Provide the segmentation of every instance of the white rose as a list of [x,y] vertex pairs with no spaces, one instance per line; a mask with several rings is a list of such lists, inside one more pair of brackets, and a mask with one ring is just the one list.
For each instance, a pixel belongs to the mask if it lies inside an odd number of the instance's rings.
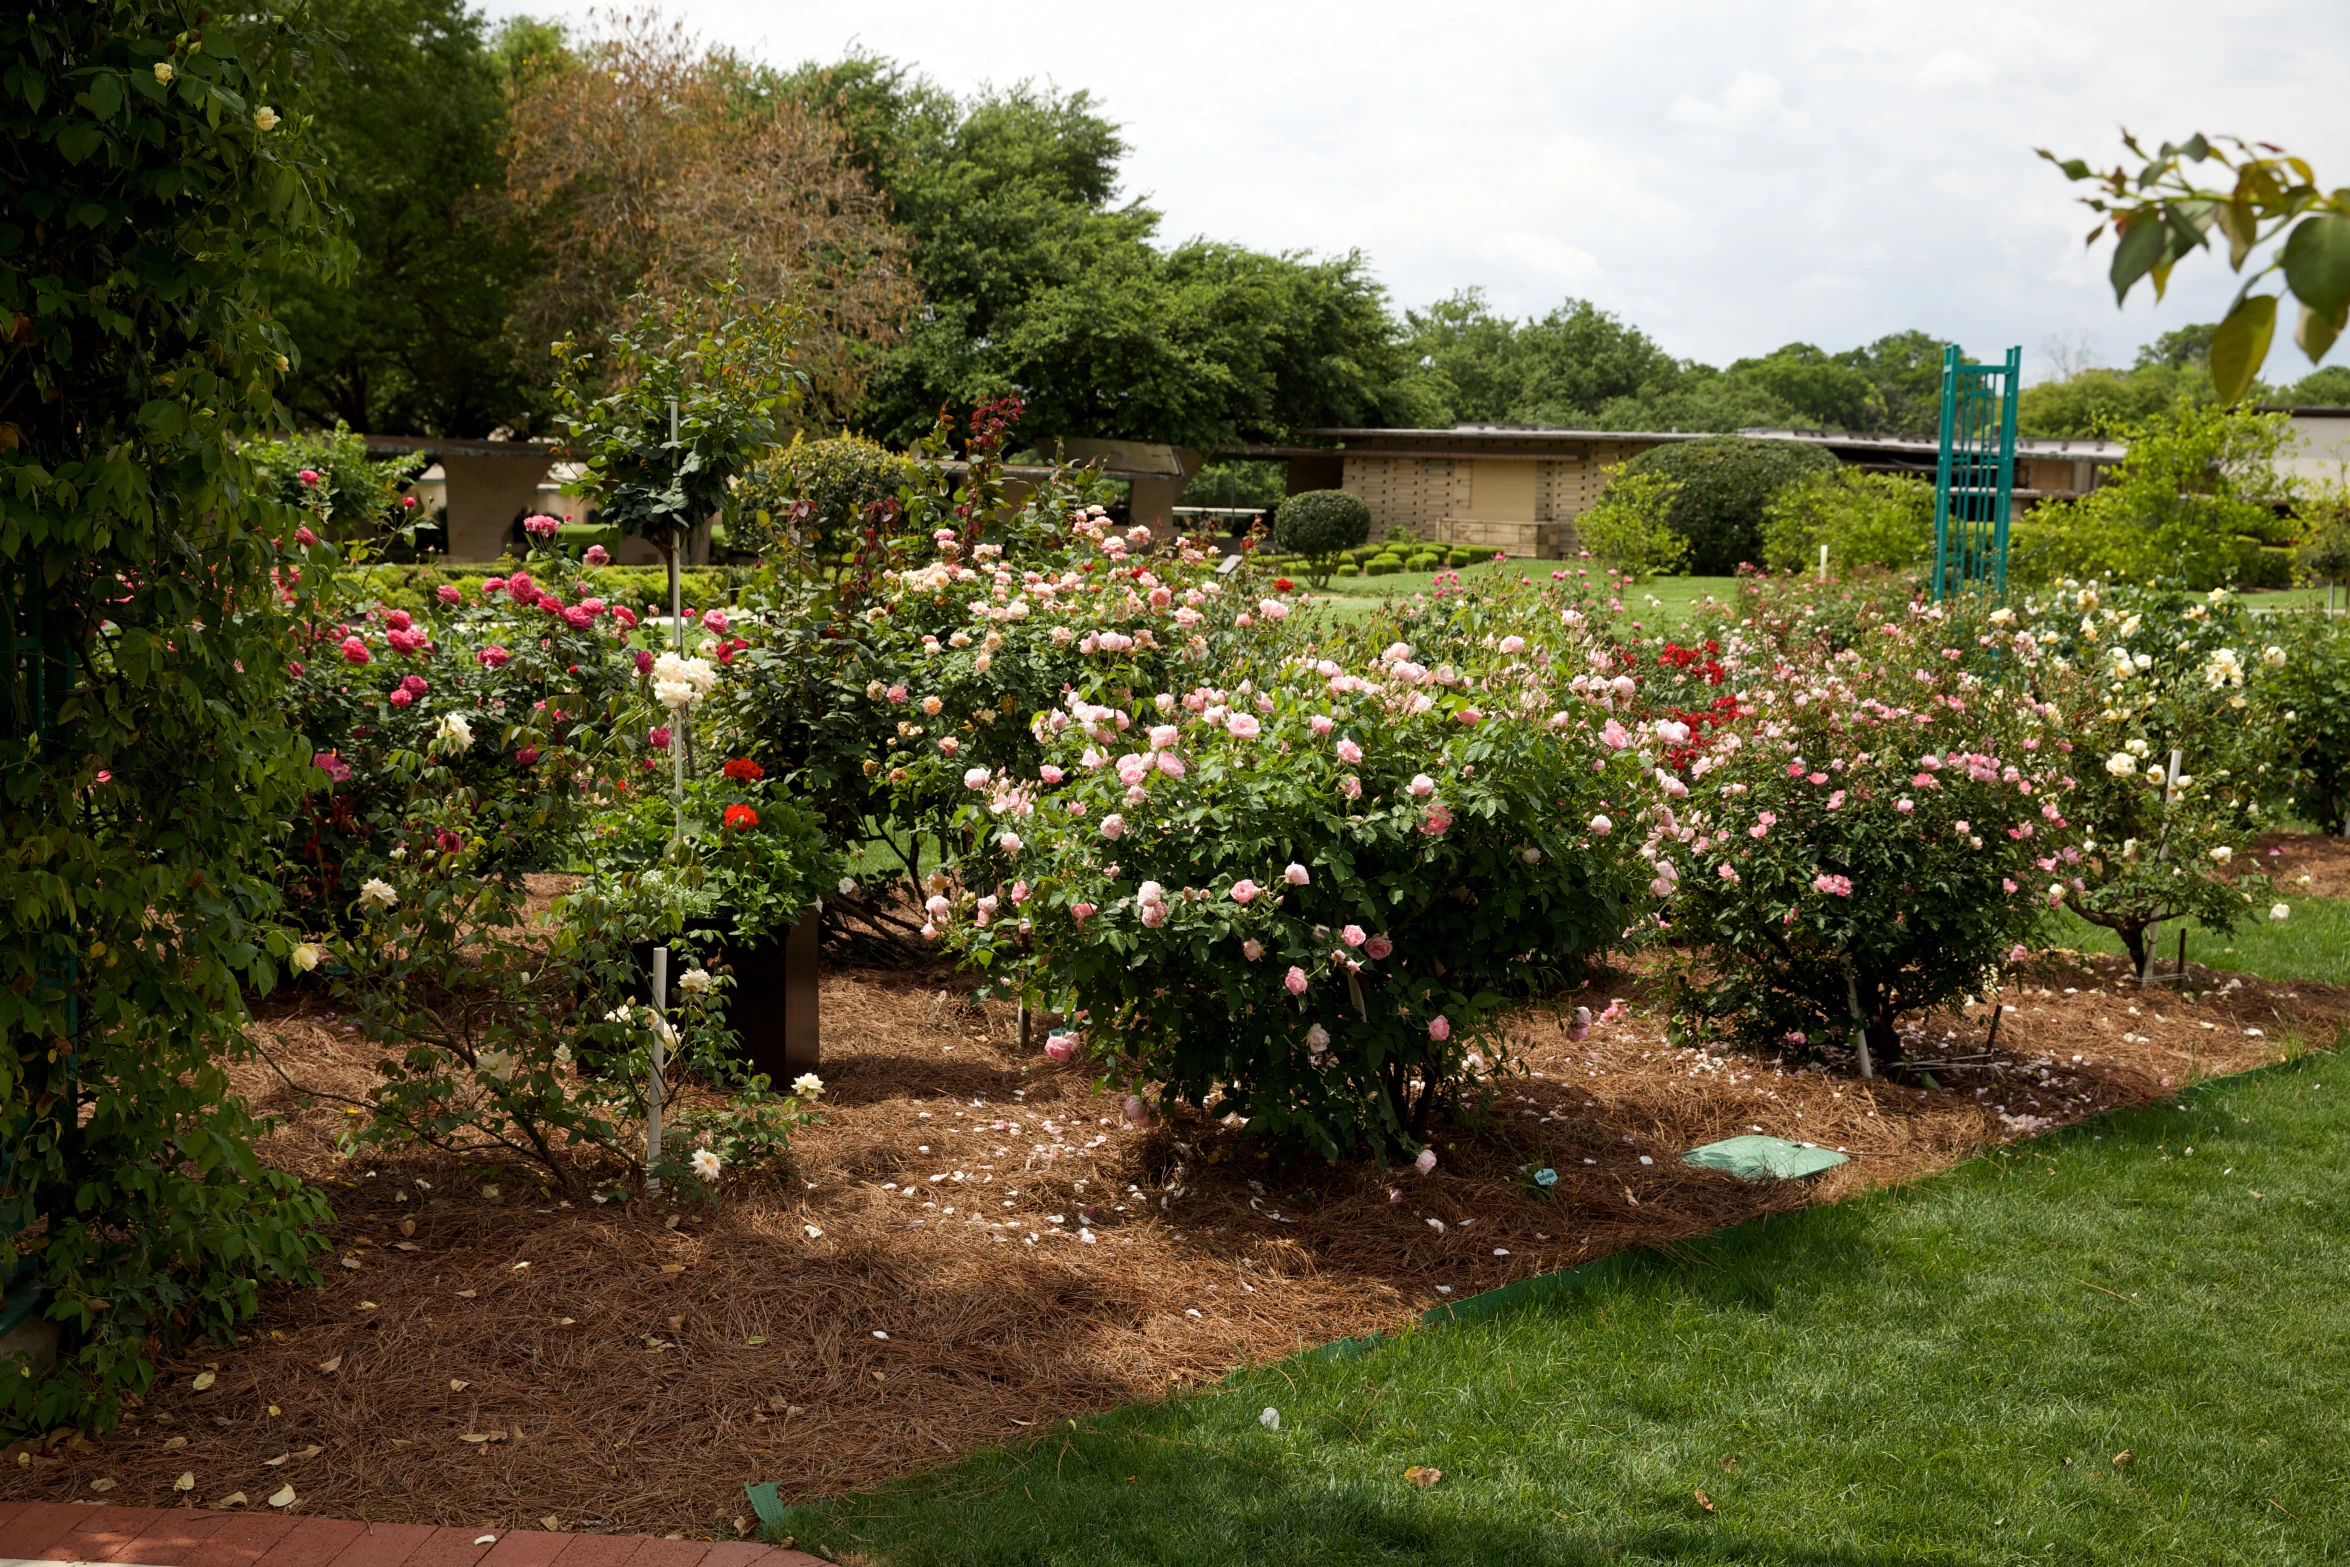
[[793,1094],[800,1097],[812,1099],[820,1096],[824,1091],[824,1084],[815,1073],[803,1073],[794,1080],[791,1086]]
[[389,910],[398,903],[398,894],[388,883],[379,878],[370,878],[362,886],[358,900],[364,908]]
[[694,1174],[708,1184],[719,1180],[722,1170],[722,1162],[717,1154],[706,1148],[699,1148],[691,1155],[689,1163]]

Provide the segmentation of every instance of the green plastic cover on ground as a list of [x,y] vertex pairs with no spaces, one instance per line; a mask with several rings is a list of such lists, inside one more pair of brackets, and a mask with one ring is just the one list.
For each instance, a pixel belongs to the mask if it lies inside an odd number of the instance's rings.
[[1684,1164],[1723,1171],[1746,1181],[1811,1177],[1848,1161],[1847,1156],[1829,1149],[1766,1135],[1746,1135],[1698,1147],[1684,1156]]

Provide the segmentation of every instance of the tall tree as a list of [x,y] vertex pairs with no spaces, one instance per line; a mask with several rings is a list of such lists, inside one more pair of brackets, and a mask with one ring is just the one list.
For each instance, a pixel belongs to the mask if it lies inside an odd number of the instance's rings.
[[546,252],[547,262],[519,303],[523,328],[544,341],[570,334],[598,340],[629,314],[625,302],[640,290],[680,297],[732,274],[748,303],[786,303],[801,314],[798,354],[818,414],[838,418],[857,406],[881,349],[895,340],[917,294],[882,201],[833,123],[774,90],[765,72],[647,13],[622,13],[607,32],[581,41],[518,84],[512,114],[510,181],[518,207]]
[[1277,438],[1314,425],[1383,422],[1408,404],[1383,294],[1360,257],[1275,256],[1199,239],[1164,250],[1157,245],[1158,213],[1118,192],[1124,140],[1089,95],[1020,84],[959,100],[892,60],[856,53],[834,64],[809,64],[773,79],[776,92],[824,115],[889,198],[923,293],[923,311],[878,373],[859,417],[873,435],[903,441],[929,428],[939,406],[1017,391],[1029,405],[1024,429],[1043,435],[1127,437],[1203,444],[1239,438]]
[[306,263],[277,284],[275,307],[296,345],[297,370],[286,399],[307,420],[387,433],[480,436],[497,427],[527,427],[542,407],[546,348],[525,349],[507,329],[513,293],[528,263],[528,243],[506,214],[504,140],[507,130],[507,72],[466,0],[323,0],[318,10],[329,41],[312,63],[316,144],[335,171],[334,199],[343,210],[351,260],[347,275],[331,276]]

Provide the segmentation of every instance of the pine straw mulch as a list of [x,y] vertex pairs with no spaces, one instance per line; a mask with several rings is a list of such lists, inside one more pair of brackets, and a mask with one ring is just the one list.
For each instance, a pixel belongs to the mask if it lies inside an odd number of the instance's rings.
[[2290,897],[2350,898],[2350,837],[2278,832],[2259,838],[2253,858],[2270,876],[2278,893]]
[[[337,1213],[325,1286],[274,1292],[236,1347],[205,1348],[174,1364],[112,1437],[68,1440],[0,1469],[7,1495],[118,1501],[215,1505],[296,1487],[296,1511],[427,1523],[721,1535],[745,1526],[744,1481],[780,1480],[788,1497],[860,1489],[1069,1417],[1176,1390],[1340,1336],[1395,1329],[1437,1303],[1625,1248],[1651,1246],[1942,1169],[1998,1141],[2277,1058],[2290,1037],[2327,1045],[2350,1014],[2350,992],[2250,981],[2191,1001],[2130,986],[2117,959],[2045,958],[1987,1054],[1984,1009],[1935,1021],[1919,1040],[1941,1092],[1668,1047],[1636,981],[1623,977],[1576,999],[1630,998],[1630,1019],[1573,1046],[1551,1010],[1528,1009],[1512,1029],[1535,1075],[1505,1080],[1482,1127],[1445,1133],[1433,1177],[1259,1161],[1229,1128],[1199,1119],[1133,1132],[1081,1072],[1018,1053],[1007,1006],[974,1006],[946,973],[847,972],[824,981],[826,1118],[800,1135],[790,1179],[729,1182],[719,1201],[593,1202],[590,1189],[544,1189],[532,1175],[435,1158],[336,1158],[337,1112],[304,1103],[255,1065],[238,1068],[243,1089],[286,1121],[264,1157],[327,1185]],[[1750,1186],[1676,1162],[1690,1146],[1756,1129],[1845,1149],[1853,1160],[1816,1183]],[[371,1054],[312,1001],[263,1024],[295,1079],[353,1086]],[[1538,1164],[1561,1174],[1545,1195],[1521,1173]]]

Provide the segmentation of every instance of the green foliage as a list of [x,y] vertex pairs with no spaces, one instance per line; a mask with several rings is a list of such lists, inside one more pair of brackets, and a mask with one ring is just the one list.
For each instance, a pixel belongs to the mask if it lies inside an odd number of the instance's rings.
[[[2094,193],[2079,200],[2101,216],[2091,244],[2110,226],[2116,239],[2110,273],[2119,304],[2141,279],[2150,279],[2159,301],[2174,267],[2217,235],[2226,243],[2230,268],[2241,274],[2257,252],[2266,250],[2213,335],[2207,357],[2219,398],[2231,405],[2253,388],[2288,300],[2299,304],[2295,340],[2314,365],[2350,326],[2350,187],[2324,192],[2307,162],[2270,143],[2195,134],[2179,145],[2166,142],[2151,156],[2125,131],[2122,145],[2142,166],[2096,171],[2081,159],[2060,159],[2041,149],[2072,181],[2090,181]],[[2216,164],[2227,184],[2202,186],[2189,165]],[[2254,286],[2273,275],[2281,283],[2277,293],[2254,293]]]
[[205,16],[191,4],[41,2],[0,14],[0,137],[11,171],[0,221],[0,316],[14,323],[0,395],[0,910],[0,1259],[38,1279],[64,1337],[54,1372],[0,1376],[0,1423],[13,1430],[110,1425],[193,1335],[226,1338],[272,1284],[315,1280],[324,1199],[254,1159],[255,1118],[229,1090],[222,1062],[244,1052],[245,995],[273,987],[291,943],[278,922],[271,853],[308,758],[281,711],[293,631],[278,593],[309,609],[309,585],[271,572],[311,558],[286,547],[301,517],[266,498],[236,440],[274,424],[291,342],[266,311],[260,283],[324,245],[328,231],[300,96],[303,61],[320,46],[302,9]]
[[2276,401],[2289,406],[2350,407],[2350,365],[2328,365],[2320,368],[2277,394]]
[[248,442],[242,452],[270,499],[307,516],[320,536],[340,540],[380,541],[390,532],[420,522],[413,502],[404,502],[409,485],[426,464],[418,455],[376,461],[367,458],[364,438],[338,422],[331,431],[304,433]]
[[314,142],[335,173],[335,199],[345,218],[351,266],[343,275],[297,266],[273,284],[276,313],[297,347],[286,399],[305,420],[375,432],[483,437],[500,428],[523,431],[545,416],[544,345],[525,346],[507,327],[518,286],[533,265],[527,235],[506,211],[507,78],[479,15],[460,0],[323,0],[316,15],[334,42],[320,52],[314,77]]
[[1283,500],[1274,518],[1273,543],[1281,550],[1307,558],[1310,576],[1317,586],[1326,583],[1341,553],[1365,543],[1372,523],[1369,508],[1360,497],[1344,490],[1304,491]]
[[1282,439],[1301,428],[1388,422],[1388,386],[1402,372],[1382,294],[1364,258],[1269,255],[1202,240],[1156,249],[1157,212],[1115,198],[1125,143],[1090,95],[1022,84],[960,100],[898,64],[868,53],[827,65],[807,64],[774,84],[839,124],[906,234],[929,308],[878,370],[862,416],[867,427],[893,442],[920,438],[942,404],[966,405],[1018,390],[1037,435],[1132,437],[1201,446],[1237,439]]
[[1205,463],[1193,476],[1182,493],[1181,504],[1189,506],[1276,509],[1287,493],[1287,463],[1273,460],[1221,459]]
[[803,380],[789,362],[789,315],[782,307],[743,305],[733,282],[723,282],[685,302],[638,298],[635,320],[612,336],[610,355],[601,359],[569,338],[556,346],[558,420],[573,451],[584,453],[601,520],[672,550],[685,533],[721,509],[733,515],[733,480],[774,437],[784,408],[797,396]]
[[715,922],[736,937],[753,939],[783,931],[835,884],[842,868],[838,854],[827,848],[820,817],[779,788],[747,757],[724,761],[696,757],[700,776],[687,779],[680,804],[656,785],[662,774],[650,773],[599,814],[594,826],[595,883],[630,912],[632,929],[641,936],[679,933]]
[[1937,427],[1942,341],[1922,332],[1895,333],[1863,347],[1832,354],[1801,343],[1721,369],[1674,359],[1645,334],[1585,301],[1569,300],[1542,318],[1517,322],[1494,315],[1481,290],[1471,288],[1405,316],[1404,337],[1411,370],[1397,393],[1441,406],[1422,423],[1511,422],[1600,429],[1728,432],[1747,426],[1827,427],[1930,436]]
[[2285,663],[2269,675],[2270,706],[2282,714],[2276,739],[2294,786],[2289,805],[2296,815],[2331,832],[2350,832],[2350,620],[2314,612],[2277,616],[2262,625],[2285,653]]
[[835,558],[870,530],[893,531],[904,508],[903,492],[928,482],[921,463],[862,437],[847,435],[812,441],[801,438],[756,460],[744,474],[733,501],[741,547],[764,555],[788,550],[800,557]]
[[1670,517],[1682,483],[1658,473],[1627,473],[1620,463],[1608,469],[1609,481],[1599,500],[1574,519],[1582,549],[1631,582],[1644,581],[1657,574],[1675,574],[1688,562],[1690,542],[1671,527]]
[[1838,466],[1834,456],[1818,448],[1798,443],[1716,435],[1695,441],[1669,443],[1644,452],[1623,466],[1627,475],[1654,475],[1678,484],[1670,512],[1671,528],[1690,543],[1689,571],[1701,575],[1729,575],[1741,564],[1760,560],[1765,507],[1782,486],[1807,476],[1831,472]]
[[1904,572],[1931,560],[1935,491],[1928,482],[1899,475],[1867,473],[1841,467],[1832,472],[1807,476],[1783,487],[1764,505],[1763,564],[1778,572],[1816,571],[1820,546],[1827,545],[1831,569],[1845,572],[1860,567]]
[[2194,589],[2281,584],[2290,569],[2289,549],[2301,529],[2286,507],[2292,487],[2276,470],[2275,457],[2291,431],[2285,416],[2182,405],[2120,430],[2129,450],[2097,489],[2080,498],[2042,503],[2018,519],[2011,530],[2010,580],[2028,584],[2108,575],[2127,581],[2172,580]]

